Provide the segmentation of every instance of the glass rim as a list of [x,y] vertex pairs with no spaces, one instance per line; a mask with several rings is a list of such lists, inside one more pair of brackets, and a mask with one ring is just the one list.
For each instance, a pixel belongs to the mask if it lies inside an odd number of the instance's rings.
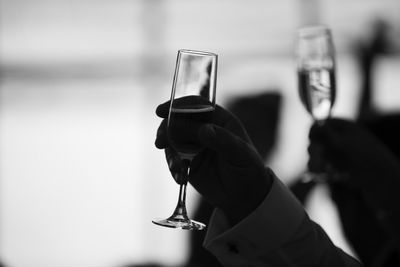
[[310,26],[305,26],[298,29],[297,31],[299,36],[303,38],[311,38],[317,36],[322,33],[323,34],[327,35],[331,35],[331,28],[325,25],[308,25]]
[[201,56],[206,56],[217,57],[218,55],[214,53],[210,52],[202,51],[198,50],[186,49],[179,49],[178,52],[179,53],[196,55]]

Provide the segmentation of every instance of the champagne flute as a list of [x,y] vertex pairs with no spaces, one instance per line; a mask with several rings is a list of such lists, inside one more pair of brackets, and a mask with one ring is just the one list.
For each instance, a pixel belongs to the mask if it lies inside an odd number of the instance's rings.
[[[298,88],[301,101],[308,112],[317,123],[323,124],[326,119],[330,117],[332,108],[334,104],[336,96],[335,61],[335,53],[331,31],[328,27],[321,25],[302,27],[298,30],[296,51],[298,80]],[[305,180],[324,181],[328,178],[326,173],[315,173],[307,172],[304,176]]]
[[169,143],[178,156],[182,167],[180,175],[183,181],[180,181],[180,187],[178,201],[177,205],[172,215],[166,219],[156,220],[152,220],[155,224],[172,228],[179,228],[187,230],[201,230],[205,228],[205,224],[189,219],[186,208],[186,189],[191,162],[196,155],[203,149],[196,139],[197,137],[197,131],[201,125],[211,121],[213,112],[215,108],[216,81],[217,71],[217,55],[212,53],[192,50],[179,50],[178,52],[174,77],[171,95],[170,106],[167,124],[167,136]]

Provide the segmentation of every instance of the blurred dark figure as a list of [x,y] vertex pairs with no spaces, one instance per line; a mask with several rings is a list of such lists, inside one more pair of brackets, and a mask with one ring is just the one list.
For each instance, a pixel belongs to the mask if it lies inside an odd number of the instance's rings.
[[390,31],[391,32],[390,24],[383,19],[376,19],[372,24],[372,30],[370,36],[368,36],[367,40],[361,40],[357,41],[354,50],[355,55],[361,79],[361,95],[358,112],[358,121],[365,121],[373,118],[379,114],[372,102],[374,91],[373,84],[374,86],[374,74],[376,59],[380,56],[394,52],[396,50],[391,41]]
[[[279,124],[281,103],[282,99],[281,94],[274,92],[267,92],[254,95],[250,95],[236,98],[227,104],[227,109],[239,118],[246,130],[255,147],[264,160],[268,160],[270,155],[273,150],[277,135],[277,131]],[[190,234],[190,249],[188,263],[184,266],[191,267],[214,267],[222,266],[215,257],[202,246],[206,231],[192,231]],[[194,215],[194,219],[203,222],[208,222],[214,209],[214,207],[202,199],[200,199]]]
[[[375,239],[380,246],[379,250],[372,251],[369,255],[364,255],[371,258],[371,254],[375,256],[375,264],[369,266],[400,266],[400,197],[398,199],[400,187],[400,174],[396,175],[392,174],[389,180],[381,180],[380,177],[375,177],[377,184],[374,184],[373,196],[366,195],[364,205],[371,208],[377,224],[374,228],[369,228],[365,227],[365,232],[374,231],[375,228],[381,233],[381,237]],[[363,123],[366,128],[386,146],[395,157],[400,166],[400,114],[388,114],[390,115],[378,116]],[[366,247],[362,240],[358,239],[352,243],[358,242],[358,247]],[[362,192],[369,190],[369,188],[360,188]],[[348,229],[348,232],[354,231],[354,229]]]
[[[395,47],[391,44],[390,25],[384,20],[379,19],[374,22],[372,31],[367,41],[358,41],[355,51],[361,78],[361,93],[358,114],[355,122],[332,119],[322,126],[315,125],[310,129],[309,170],[328,172],[328,183],[332,200],[336,204],[345,236],[365,266],[378,267],[400,266],[400,200],[399,196],[400,186],[400,114],[383,115],[373,106],[374,80],[375,62],[378,57],[396,51]],[[290,187],[292,191],[303,204],[316,184],[314,180],[305,181],[300,177]]]
[[280,117],[282,97],[280,93],[276,92],[268,92],[250,96],[239,97],[227,105],[228,109],[240,119],[255,147],[264,160],[268,160],[275,146]]
[[[337,205],[345,234],[362,261],[367,266],[400,266],[400,223],[398,202],[394,197],[400,189],[400,175],[393,175],[392,180],[382,180],[378,172],[375,178],[374,190],[360,183],[355,187],[349,187],[345,181],[330,184],[332,198]],[[373,24],[371,36],[366,42],[359,42],[356,51],[357,60],[361,76],[361,96],[358,113],[357,122],[382,142],[397,159],[400,165],[400,114],[381,115],[372,102],[376,90],[373,86],[375,83],[374,78],[375,64],[378,57],[392,53],[396,50],[391,41],[390,24],[383,19],[377,19]],[[367,180],[369,176],[365,175],[363,179]],[[391,214],[388,218],[384,213]]]
[[[391,31],[390,24],[383,19],[377,18],[372,24],[370,35],[366,39],[356,40],[354,47],[354,53],[360,76],[360,85],[361,83],[359,106],[356,120],[361,123],[365,123],[379,116],[379,112],[373,104],[374,82],[374,74],[376,59],[380,56],[395,52],[396,49],[392,43],[390,33]],[[300,175],[289,186],[298,199],[299,199],[304,205],[311,191],[317,183],[313,180],[304,180],[304,176]]]
[[331,194],[332,199],[337,206],[344,232],[346,237],[365,266],[381,267],[392,266],[400,266],[400,197],[398,193],[400,189],[400,139],[400,115],[387,115],[370,121],[364,125],[354,122],[337,119],[330,119],[323,125],[314,124],[310,131],[310,141],[309,152],[310,156],[309,169],[316,171],[327,168],[320,165],[321,158],[333,167],[327,181]]

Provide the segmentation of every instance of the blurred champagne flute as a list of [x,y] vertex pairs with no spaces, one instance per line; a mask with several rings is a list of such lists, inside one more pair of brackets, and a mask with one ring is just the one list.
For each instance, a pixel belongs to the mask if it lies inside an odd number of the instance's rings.
[[[331,112],[336,98],[336,85],[335,70],[336,66],[333,40],[330,28],[322,25],[317,25],[300,28],[297,33],[296,48],[297,69],[298,79],[298,88],[301,101],[307,111],[318,124],[323,124],[325,120],[331,116]],[[308,172],[304,174],[305,180],[319,182],[324,181],[328,178],[326,173],[316,173]]]

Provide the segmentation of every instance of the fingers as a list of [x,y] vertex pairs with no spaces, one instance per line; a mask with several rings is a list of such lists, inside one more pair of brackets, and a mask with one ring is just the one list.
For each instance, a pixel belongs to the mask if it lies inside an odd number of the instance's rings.
[[[194,145],[200,143],[207,148],[222,154],[234,164],[241,165],[249,161],[252,156],[252,161],[258,157],[258,154],[250,144],[248,136],[237,118],[228,111],[219,106],[216,106],[213,116],[212,124],[208,125],[194,121],[189,125],[187,121],[175,121],[175,126],[169,134],[173,134],[176,133],[176,137],[185,145]],[[157,106],[156,113],[159,117],[164,118],[157,131],[157,136],[155,142],[155,146],[160,149],[164,149],[170,146],[167,136],[167,119],[169,111],[170,100]]]
[[170,101],[166,101],[168,102],[164,102],[164,103],[159,105],[158,107],[157,105],[156,111],[156,115],[160,117],[165,119],[166,118],[168,117],[169,109],[170,105]]
[[[155,146],[160,149],[163,149],[169,145],[167,144],[173,144],[176,146],[189,148],[190,147],[195,147],[199,146],[198,133],[199,128],[204,124],[200,123],[194,120],[177,120],[170,122],[167,129],[167,119],[164,119],[161,123],[157,131],[157,136],[155,142]],[[170,139],[167,139],[169,135]]]
[[169,147],[165,149],[165,154],[168,166],[171,173],[175,181],[179,184],[184,183],[186,180],[184,175],[185,175],[184,171],[185,171],[183,163],[176,151]]
[[210,124],[206,124],[201,127],[199,131],[199,140],[205,147],[215,151],[220,154],[233,164],[239,166],[243,165],[247,165],[249,161],[253,161],[259,159],[256,151],[247,143],[240,138],[233,134],[229,131],[219,126]]
[[167,125],[167,121],[165,118],[161,123],[157,131],[157,134],[155,142],[155,146],[160,149],[162,149],[166,148],[168,143],[167,138],[167,131],[166,127]]
[[[212,120],[216,125],[223,126],[230,121],[235,119],[233,114],[216,104],[215,109],[215,110],[213,114],[213,120]],[[167,101],[157,106],[156,111],[156,115],[161,118],[167,119],[168,117],[170,106],[170,101]]]
[[166,133],[167,119],[169,111],[170,100],[161,104],[156,108],[156,113],[158,117],[164,118],[161,123],[157,131],[156,139],[155,142],[155,146],[160,149],[162,149],[166,148],[168,142],[167,141],[167,131]]
[[222,126],[228,122],[229,121],[233,119],[234,115],[220,106],[216,104],[215,109],[215,110],[213,114],[213,120],[214,124],[221,126]]
[[[167,134],[167,120],[169,112],[170,106],[170,101],[167,101],[157,106],[156,111],[156,115],[164,119],[161,123],[157,131],[157,134],[155,142],[155,146],[160,149],[164,149],[168,145]],[[201,124],[194,122],[191,123],[190,128],[188,125],[184,125],[185,122],[179,126],[177,121],[174,128],[179,129],[181,138],[185,137],[186,135],[186,139],[197,139],[197,132]],[[222,126],[228,123],[232,120],[233,115],[221,107],[217,105],[213,114],[213,123]],[[189,140],[190,142],[194,142],[194,140]]]

